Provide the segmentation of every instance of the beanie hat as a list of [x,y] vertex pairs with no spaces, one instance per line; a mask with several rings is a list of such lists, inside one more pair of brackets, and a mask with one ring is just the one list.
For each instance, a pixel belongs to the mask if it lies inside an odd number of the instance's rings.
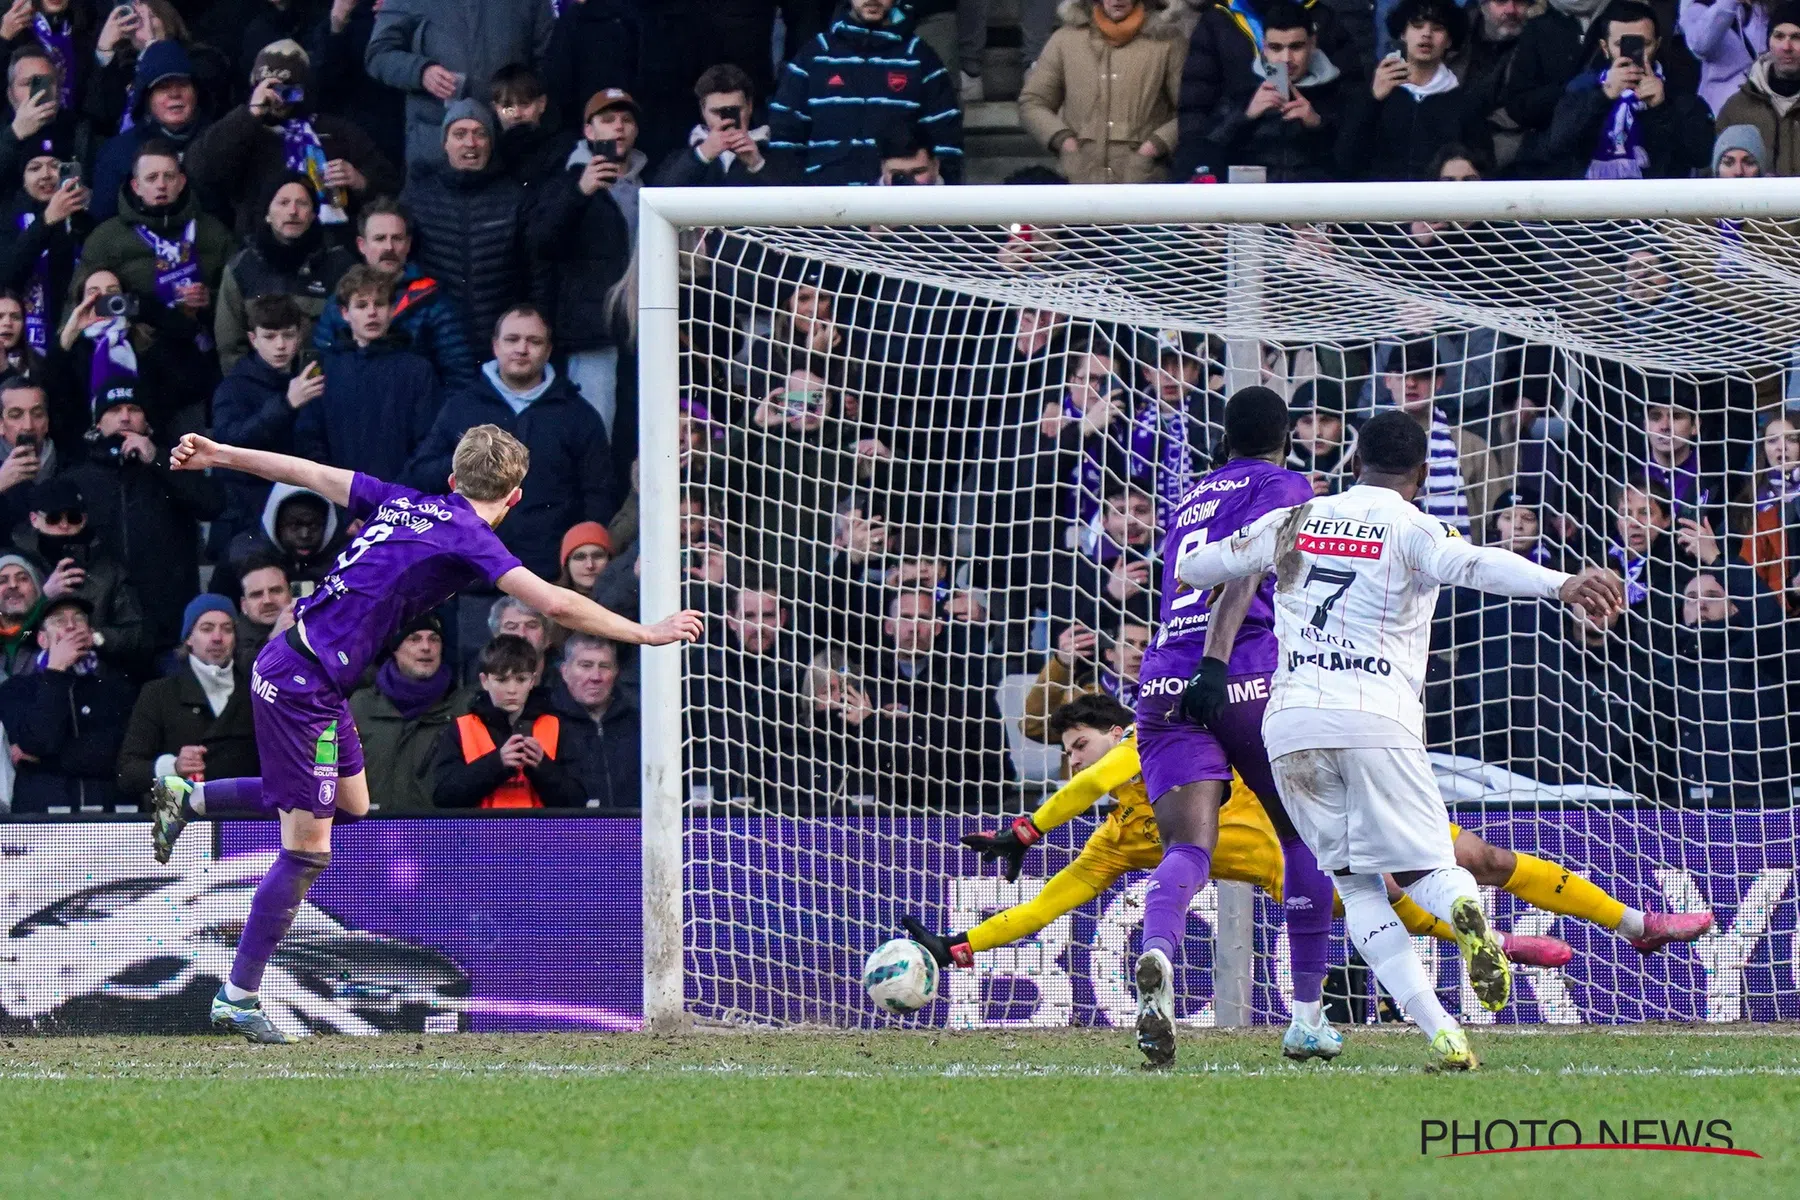
[[[1711,173],[1716,176],[1723,156],[1732,149],[1746,151],[1761,166],[1770,165],[1765,142],[1759,129],[1751,124],[1736,124],[1726,128],[1719,133],[1713,145],[1711,159]],[[1796,10],[1795,24],[1800,27],[1800,0],[1791,6]]]
[[310,87],[310,60],[306,51],[298,42],[291,39],[283,39],[264,46],[256,55],[250,77],[252,90],[264,80],[272,78],[284,85],[306,89]]
[[201,593],[188,602],[183,612],[181,632],[181,641],[186,641],[200,617],[207,613],[216,612],[223,613],[235,620],[237,613],[234,604],[226,597],[215,593]]
[[10,566],[19,566],[26,571],[41,592],[43,582],[42,573],[38,566],[23,555],[15,552],[0,554],[0,569]]
[[573,552],[582,545],[593,544],[601,546],[610,556],[613,551],[611,539],[606,529],[597,522],[585,521],[572,526],[562,538],[558,563],[565,565]]
[[495,118],[491,109],[475,99],[463,98],[451,102],[446,106],[444,118],[441,127],[441,133],[446,139],[452,125],[461,120],[470,119],[479,121],[486,129],[491,139],[496,136]]
[[1784,24],[1800,27],[1800,0],[1786,0],[1777,4],[1770,11],[1768,25],[1770,31]]

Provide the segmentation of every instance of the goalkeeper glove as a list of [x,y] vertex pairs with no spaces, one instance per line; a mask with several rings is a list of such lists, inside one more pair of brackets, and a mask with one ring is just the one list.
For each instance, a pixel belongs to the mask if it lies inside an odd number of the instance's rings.
[[1185,687],[1180,702],[1180,709],[1186,719],[1200,726],[1210,728],[1225,706],[1227,694],[1227,663],[1214,657],[1203,657],[1198,668]]
[[1006,881],[1017,881],[1025,852],[1044,836],[1028,815],[1015,818],[1010,826],[1002,830],[977,832],[963,835],[960,841],[966,847],[977,852],[983,862],[1003,861]]

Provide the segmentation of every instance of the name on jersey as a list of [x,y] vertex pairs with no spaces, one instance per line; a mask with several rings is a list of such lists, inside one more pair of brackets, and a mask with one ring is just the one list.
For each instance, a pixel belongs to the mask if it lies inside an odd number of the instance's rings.
[[1347,518],[1309,517],[1303,523],[1295,541],[1296,549],[1325,556],[1377,559],[1381,558],[1389,527],[1385,524],[1364,522]]
[[1393,668],[1391,662],[1383,657],[1371,655],[1367,656],[1323,651],[1307,654],[1291,650],[1287,656],[1286,666],[1289,671],[1294,671],[1305,665],[1328,671],[1360,671],[1377,674],[1385,677],[1391,675]]
[[[415,533],[422,534],[433,528],[435,523],[432,517],[448,520],[451,515],[435,506],[422,506],[415,512],[390,504],[385,504],[376,511],[376,521],[406,528]],[[395,504],[405,503],[403,499]]]
[[413,511],[441,521],[448,521],[453,519],[452,513],[442,506],[427,498],[416,503],[407,497],[399,496],[391,498],[387,503],[395,508]]
[[1177,528],[1206,523],[1213,517],[1222,502],[1218,499],[1205,501],[1190,509],[1183,511],[1176,521]]

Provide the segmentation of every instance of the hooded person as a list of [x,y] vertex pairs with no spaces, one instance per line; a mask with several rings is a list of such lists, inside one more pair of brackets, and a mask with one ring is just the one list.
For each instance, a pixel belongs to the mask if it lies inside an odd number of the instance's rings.
[[297,42],[285,39],[263,47],[250,71],[251,95],[245,104],[233,109],[193,142],[186,157],[187,168],[198,185],[220,191],[238,212],[237,233],[251,237],[265,216],[254,200],[271,194],[281,177],[297,174],[308,180],[320,224],[329,227],[347,225],[363,198],[395,193],[401,185],[400,174],[358,124],[317,110],[309,56]]
[[239,534],[231,543],[227,563],[220,566],[236,577],[253,555],[266,557],[285,569],[296,599],[310,594],[329,569],[339,542],[339,520],[337,510],[323,495],[291,484],[278,483],[271,486],[262,510],[259,529]]
[[468,706],[469,694],[455,686],[454,675],[444,650],[443,625],[436,615],[429,612],[402,629],[392,643],[390,655],[377,671],[372,685],[359,689],[350,698],[351,711],[362,740],[372,796],[378,797],[383,811],[421,811],[433,809],[431,763],[442,731]]
[[0,218],[0,228],[7,235],[0,243],[0,286],[17,292],[25,312],[26,342],[37,355],[48,354],[56,333],[57,305],[69,288],[84,241],[95,225],[91,211],[94,195],[77,180],[66,184],[61,178],[62,167],[73,151],[66,138],[48,132],[24,148],[20,184]]
[[[153,139],[163,139],[183,152],[211,124],[201,104],[194,63],[187,49],[173,38],[153,42],[136,55],[122,131],[105,142],[96,159],[93,178],[94,200],[90,210],[97,221],[108,219],[118,212],[119,193],[129,177],[138,148]],[[227,211],[221,205],[214,215]]]

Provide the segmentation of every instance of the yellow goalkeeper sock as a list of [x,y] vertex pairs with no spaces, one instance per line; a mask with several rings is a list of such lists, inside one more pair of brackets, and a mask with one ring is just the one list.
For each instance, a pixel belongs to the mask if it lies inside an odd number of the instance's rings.
[[1454,941],[1454,934],[1449,925],[1418,904],[1403,892],[1399,897],[1391,899],[1392,908],[1408,933],[1417,936],[1429,936],[1446,941]]
[[978,952],[1009,944],[1032,935],[1066,913],[1091,900],[1112,883],[1111,878],[1101,881],[1087,878],[1079,860],[1050,878],[1037,896],[1028,901],[997,913],[969,930],[965,938],[972,951]]
[[1573,870],[1530,854],[1515,851],[1516,862],[1515,869],[1504,885],[1505,890],[1541,910],[1578,917],[1609,929],[1618,929],[1626,913],[1626,906]]

